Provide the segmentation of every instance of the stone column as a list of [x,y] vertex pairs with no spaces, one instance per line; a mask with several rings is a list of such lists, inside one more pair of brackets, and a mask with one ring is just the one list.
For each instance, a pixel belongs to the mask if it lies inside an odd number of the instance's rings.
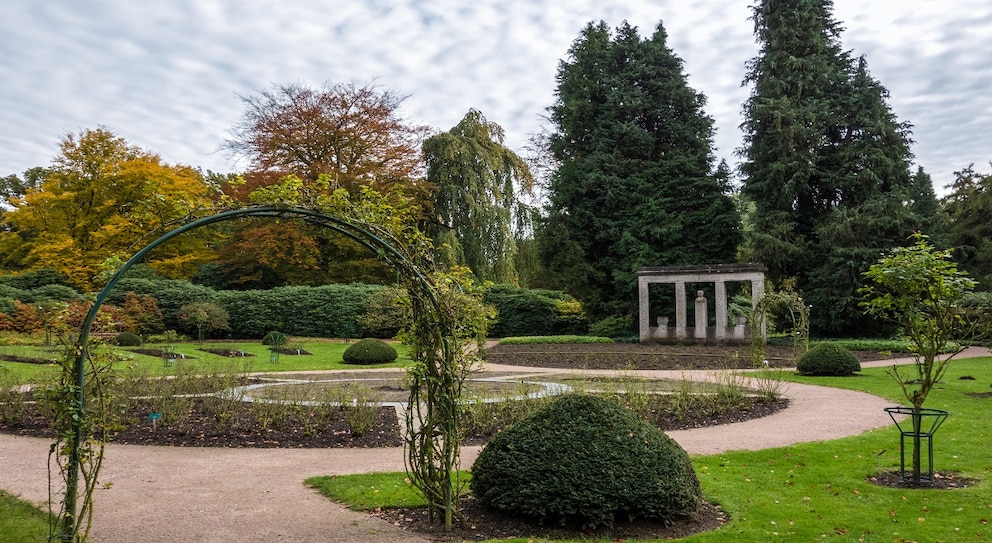
[[715,339],[720,340],[727,338],[728,318],[727,314],[728,306],[725,282],[721,281],[715,281]]
[[[752,291],[752,309],[756,308],[757,305],[764,295],[764,280],[763,279],[752,279],[751,283]],[[755,322],[756,330],[751,330],[752,337],[761,337],[764,341],[766,338],[766,323],[764,319],[761,319],[760,322]]]
[[708,315],[707,302],[702,290],[698,290],[696,299],[695,300],[695,322],[694,337],[697,339],[707,339],[707,327]]
[[649,284],[646,277],[639,277],[638,281],[639,317],[639,342],[642,343],[649,341],[651,336],[650,331],[649,310],[650,306],[649,299]]
[[676,291],[675,297],[676,305],[676,325],[675,334],[677,339],[685,339],[687,335],[687,311],[686,286],[684,281],[679,281],[675,283]]

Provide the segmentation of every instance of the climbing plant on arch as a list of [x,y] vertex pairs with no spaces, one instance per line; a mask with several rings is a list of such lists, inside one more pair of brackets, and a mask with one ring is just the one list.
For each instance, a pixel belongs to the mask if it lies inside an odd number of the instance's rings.
[[[412,318],[406,332],[415,364],[411,372],[410,407],[407,411],[407,469],[415,485],[427,499],[433,517],[442,516],[448,529],[457,513],[457,498],[462,484],[458,478],[460,425],[458,404],[464,379],[470,360],[464,341],[484,338],[484,311],[461,289],[466,285],[455,276],[442,274],[433,269],[416,231],[400,232],[369,222],[368,209],[364,209],[362,218],[340,216],[315,209],[277,205],[263,205],[226,211],[192,221],[165,234],[136,253],[113,275],[96,297],[80,328],[63,381],[64,395],[68,396],[67,412],[52,448],[65,481],[65,496],[58,514],[58,540],[66,542],[84,541],[87,537],[92,513],[92,492],[103,456],[104,442],[98,438],[87,404],[87,386],[99,388],[99,375],[94,376],[90,332],[99,310],[116,284],[130,268],[158,246],[186,232],[220,222],[252,217],[267,217],[277,219],[300,219],[346,236],[360,243],[394,266],[408,293]],[[84,477],[84,490],[79,491],[80,475]]]

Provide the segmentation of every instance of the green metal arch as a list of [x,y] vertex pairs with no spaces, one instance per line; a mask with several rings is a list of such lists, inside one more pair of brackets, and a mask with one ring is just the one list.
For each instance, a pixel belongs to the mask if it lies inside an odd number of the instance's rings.
[[[230,210],[195,220],[166,233],[137,252],[115,273],[96,297],[82,324],[75,345],[74,375],[77,395],[75,401],[79,414],[84,410],[85,361],[88,355],[89,335],[97,314],[116,284],[131,267],[138,263],[152,250],[181,234],[212,224],[248,217],[300,218],[349,237],[373,251],[393,266],[403,268],[417,283],[426,294],[435,310],[440,311],[439,299],[433,285],[412,261],[391,244],[364,228],[344,219],[311,209],[277,206],[260,206]],[[68,472],[65,501],[66,514],[65,527],[75,526],[82,429],[80,424],[74,424],[71,448],[66,468]]]

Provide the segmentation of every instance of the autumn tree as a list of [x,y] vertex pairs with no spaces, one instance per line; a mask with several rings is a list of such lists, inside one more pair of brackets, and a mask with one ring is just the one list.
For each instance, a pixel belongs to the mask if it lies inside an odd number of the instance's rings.
[[[246,159],[249,164],[241,185],[226,184],[226,194],[243,202],[255,189],[276,185],[288,175],[296,176],[302,183],[301,190],[315,194],[326,193],[342,188],[355,196],[363,188],[372,188],[381,193],[402,195],[408,206],[422,211],[429,208],[428,190],[422,180],[423,164],[420,147],[429,128],[405,122],[398,111],[404,97],[369,84],[362,86],[350,83],[313,88],[299,84],[274,86],[255,95],[242,97],[246,111],[233,130],[226,147],[236,157]],[[384,270],[371,262],[362,260],[367,252],[352,242],[291,222],[278,224],[248,220],[235,225],[231,244],[220,248],[218,261],[227,271],[235,285],[270,286],[281,284],[317,284],[330,281],[353,281],[356,272],[371,273],[373,280],[382,279]]]
[[519,192],[531,192],[533,180],[526,162],[504,145],[504,131],[499,125],[486,119],[481,112],[473,109],[455,126],[447,132],[435,135],[425,141],[423,148],[427,167],[427,179],[432,185],[432,201],[437,220],[428,224],[429,233],[442,253],[441,261],[449,266],[466,265],[479,280],[506,283],[517,283],[514,261],[518,228],[514,228],[514,219],[530,219],[530,214],[518,197]]
[[[869,72],[865,58],[854,58],[840,46],[841,27],[832,17],[830,0],[760,0],[753,8],[754,31],[760,46],[759,55],[749,62],[745,81],[754,87],[744,107],[743,194],[755,204],[749,218],[748,254],[768,267],[770,278],[778,283],[791,278],[813,308],[810,322],[815,334],[865,334],[872,322],[859,311],[857,290],[863,283],[862,274],[882,251],[903,242],[913,232],[928,226],[930,218],[921,216],[926,190],[917,185],[925,179],[911,176],[909,125],[898,122],[887,103],[888,92]],[[910,204],[914,199],[922,201],[918,208]]]
[[546,216],[538,239],[543,262],[555,284],[581,300],[593,317],[636,314],[636,271],[639,267],[721,263],[733,260],[740,237],[740,218],[729,195],[728,167],[716,168],[713,152],[713,120],[704,113],[705,97],[689,87],[682,62],[667,45],[667,34],[660,22],[651,37],[642,39],[635,28],[624,22],[613,35],[604,22],[586,25],[558,68],[556,102],[549,110],[553,128],[549,144],[557,167],[547,186]]
[[[199,172],[189,167],[165,164],[158,156],[131,145],[108,130],[101,128],[67,136],[60,144],[60,154],[35,187],[28,187],[22,196],[12,198],[13,210],[4,214],[0,245],[5,265],[19,269],[54,268],[66,276],[76,286],[85,289],[93,288],[102,263],[110,257],[128,257],[157,236],[191,218],[210,206],[207,189]],[[164,274],[176,277],[191,275],[199,264],[209,259],[204,239],[190,236],[165,246],[149,256],[149,263]]]

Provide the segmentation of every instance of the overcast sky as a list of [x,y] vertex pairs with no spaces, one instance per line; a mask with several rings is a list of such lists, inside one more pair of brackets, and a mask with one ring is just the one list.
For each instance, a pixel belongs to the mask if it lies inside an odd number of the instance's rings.
[[[51,163],[65,134],[103,126],[170,163],[183,163],[219,172],[238,171],[243,168],[219,149],[244,110],[240,98],[277,84],[365,83],[374,80],[381,87],[408,96],[400,112],[409,120],[447,131],[472,107],[505,128],[508,146],[520,152],[529,137],[544,127],[546,108],[553,103],[556,67],[587,22],[602,20],[614,28],[626,19],[648,37],[660,20],[669,34],[669,45],[684,62],[691,86],[708,97],[707,113],[717,121],[716,154],[736,167],[735,149],[741,145],[740,109],[750,90],[741,86],[746,62],[757,54],[748,0],[300,0],[280,2],[257,0],[177,0],[146,2],[127,0],[6,0],[0,12],[0,177]],[[939,194],[955,172],[974,162],[978,171],[989,172],[992,159],[992,3],[988,0],[900,0],[896,1],[834,0],[834,17],[843,25],[842,46],[867,58],[872,74],[890,91],[890,105],[900,121],[912,123],[916,160],[932,177]]]

